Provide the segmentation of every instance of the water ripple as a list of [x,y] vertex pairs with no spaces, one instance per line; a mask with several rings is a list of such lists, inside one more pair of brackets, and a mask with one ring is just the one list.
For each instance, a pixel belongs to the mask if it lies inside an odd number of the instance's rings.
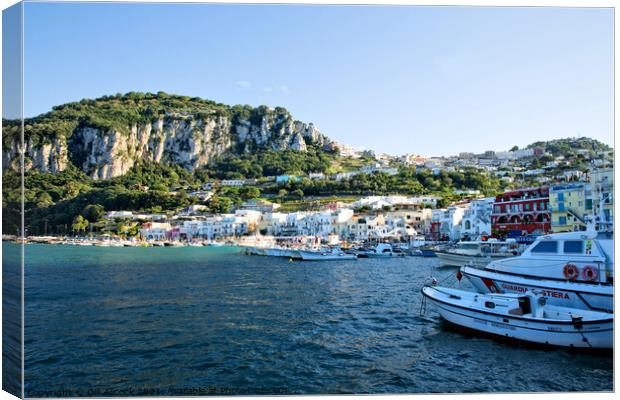
[[[430,304],[421,316],[420,287],[428,280],[436,260],[419,258],[379,260],[368,259],[344,263],[305,263],[246,256],[231,248],[152,248],[148,249],[45,246],[27,246],[25,330],[27,390],[97,389],[99,395],[115,395],[136,385],[151,390],[177,388],[234,388],[241,393],[252,388],[285,388],[289,394],[408,393],[547,391],[611,391],[614,365],[610,356],[568,353],[562,350],[542,351],[445,330]],[[435,271],[431,273],[442,277],[451,271]]]

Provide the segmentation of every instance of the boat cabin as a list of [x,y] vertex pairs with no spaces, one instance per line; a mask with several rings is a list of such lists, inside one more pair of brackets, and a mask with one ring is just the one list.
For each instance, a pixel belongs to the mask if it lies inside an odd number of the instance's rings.
[[541,236],[523,252],[521,256],[505,260],[497,260],[488,265],[488,269],[536,277],[598,283],[608,283],[613,281],[613,235],[607,236],[585,231],[553,234]]

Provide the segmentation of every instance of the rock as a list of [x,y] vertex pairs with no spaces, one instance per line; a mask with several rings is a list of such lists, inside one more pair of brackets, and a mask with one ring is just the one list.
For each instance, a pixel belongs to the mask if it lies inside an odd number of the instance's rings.
[[[189,112],[164,114],[149,122],[128,126],[121,129],[109,129],[80,124],[66,137],[59,133],[36,144],[28,141],[24,150],[27,167],[53,173],[64,170],[70,162],[95,179],[107,179],[125,174],[139,161],[176,164],[191,171],[207,164],[215,157],[227,152],[252,151],[263,149],[306,151],[309,144],[321,146],[332,142],[311,124],[295,121],[286,110],[260,107],[257,116],[250,119],[232,116],[193,114]],[[18,160],[21,146],[18,140],[13,140],[11,148],[3,150],[3,167],[10,168]]]

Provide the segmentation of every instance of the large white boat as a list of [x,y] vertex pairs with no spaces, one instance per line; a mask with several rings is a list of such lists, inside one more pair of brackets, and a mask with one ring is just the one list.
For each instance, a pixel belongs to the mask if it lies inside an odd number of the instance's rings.
[[311,261],[321,261],[340,260],[344,260],[355,259],[358,257],[354,254],[349,254],[344,252],[339,248],[336,247],[332,248],[327,248],[315,250],[298,250],[297,252],[302,260]]
[[486,241],[466,241],[458,242],[454,247],[435,250],[435,254],[439,259],[441,265],[448,266],[456,266],[471,265],[481,267],[485,266],[492,261],[516,256],[519,252],[519,246],[516,241],[512,240],[503,241],[491,240]]
[[601,311],[613,311],[613,282],[614,270],[613,247],[613,234],[592,231],[550,234],[540,237],[524,251],[521,256],[494,261],[482,268],[462,267],[461,272],[480,293],[527,293],[533,290],[543,291],[548,298],[550,304],[561,306]]
[[510,294],[480,294],[449,288],[427,286],[422,289],[422,294],[434,304],[442,318],[454,325],[468,329],[500,337],[547,345],[566,347],[600,349],[609,349],[613,347],[613,314],[609,313],[563,307],[546,304],[546,298],[530,293],[526,295]]

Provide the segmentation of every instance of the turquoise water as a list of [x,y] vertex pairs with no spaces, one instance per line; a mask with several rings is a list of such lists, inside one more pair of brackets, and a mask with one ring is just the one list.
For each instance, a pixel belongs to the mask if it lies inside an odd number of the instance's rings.
[[[293,262],[283,259],[247,256],[236,248],[113,248],[40,245],[26,247],[25,294],[25,370],[26,396],[37,397],[47,394],[74,396],[254,394],[401,393],[549,391],[608,391],[613,389],[613,364],[611,355],[577,354],[562,350],[539,350],[446,330],[431,306],[420,316],[420,288],[433,275],[440,279],[454,273],[451,269],[432,269],[438,261],[424,258],[364,259],[339,262]],[[3,243],[4,253],[15,244]]]

